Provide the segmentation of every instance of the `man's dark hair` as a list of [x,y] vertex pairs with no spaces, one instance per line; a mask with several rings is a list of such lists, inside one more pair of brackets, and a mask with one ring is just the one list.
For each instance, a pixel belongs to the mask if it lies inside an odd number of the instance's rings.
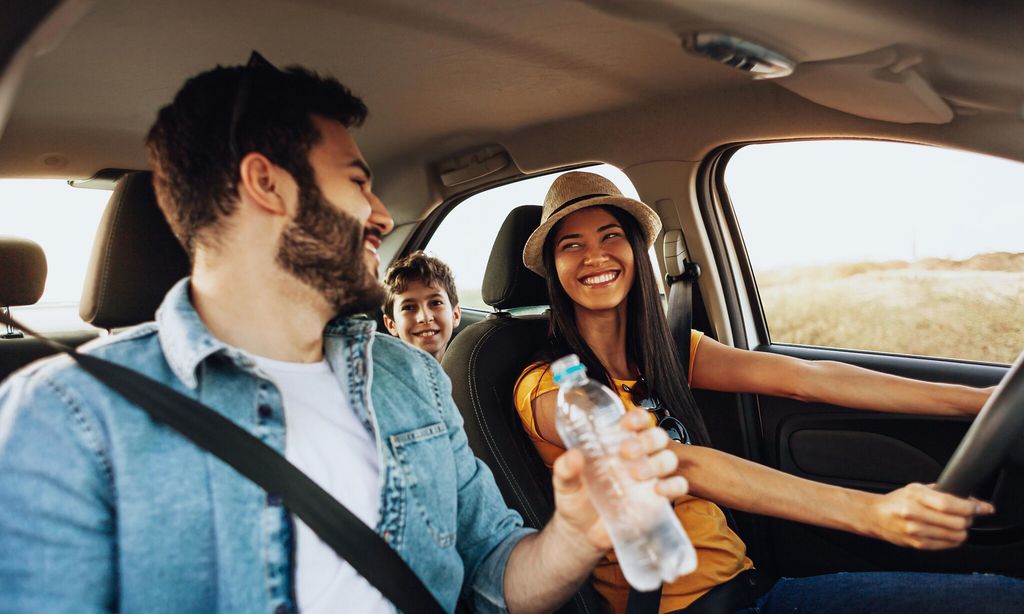
[[[599,205],[618,220],[632,249],[635,266],[634,283],[627,296],[626,352],[629,363],[637,366],[648,385],[653,398],[659,399],[672,415],[683,422],[697,445],[710,445],[710,438],[702,416],[692,395],[669,328],[643,232],[635,218],[623,209],[613,206]],[[548,344],[541,354],[545,363],[574,352],[586,367],[588,376],[615,389],[615,383],[577,328],[574,303],[563,287],[557,275],[546,275],[551,310]],[[543,262],[547,271],[555,271],[555,238],[564,219],[549,232],[543,248]]]
[[215,227],[236,209],[240,159],[250,152],[259,152],[292,175],[300,187],[315,186],[315,176],[308,159],[310,149],[323,138],[310,116],[316,114],[350,127],[362,125],[367,113],[366,105],[339,82],[299,67],[279,70],[268,64],[218,67],[190,78],[167,107],[162,108],[146,139],[147,155],[154,172],[154,184],[159,205],[184,249],[193,257],[197,240],[217,241],[215,237],[198,237],[200,232]]
[[453,308],[458,305],[458,300],[453,273],[446,263],[435,257],[430,256],[421,251],[417,251],[392,263],[385,274],[384,283],[387,292],[387,296],[383,311],[389,317],[394,317],[393,309],[395,301],[398,295],[407,290],[410,283],[417,282],[430,286],[436,286],[445,290]]

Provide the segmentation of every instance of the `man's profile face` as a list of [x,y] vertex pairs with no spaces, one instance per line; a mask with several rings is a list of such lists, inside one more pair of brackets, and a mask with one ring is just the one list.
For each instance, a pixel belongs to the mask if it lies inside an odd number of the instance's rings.
[[384,290],[377,280],[379,259],[376,253],[382,236],[391,230],[393,223],[383,204],[371,191],[369,169],[353,139],[341,124],[314,116],[314,121],[323,138],[310,151],[309,159],[316,181],[314,185],[299,185],[298,209],[294,219],[281,235],[277,261],[284,269],[319,292],[335,310],[337,316],[358,313],[378,307],[385,298]]
[[338,209],[352,216],[364,227],[368,229],[364,245],[365,250],[364,259],[375,278],[378,274],[379,260],[377,253],[382,235],[388,233],[393,227],[393,221],[383,204],[372,191],[372,178],[369,167],[351,134],[341,123],[313,115],[313,122],[323,137],[310,151],[309,161],[314,171],[317,183],[324,197]]

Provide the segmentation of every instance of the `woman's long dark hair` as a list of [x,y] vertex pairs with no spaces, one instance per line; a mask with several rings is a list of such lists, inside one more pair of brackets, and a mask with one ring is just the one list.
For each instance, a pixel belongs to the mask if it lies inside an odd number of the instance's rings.
[[[602,205],[620,223],[633,252],[635,272],[634,283],[627,296],[626,352],[629,363],[639,366],[652,395],[688,428],[693,444],[710,445],[710,437],[690,389],[669,329],[643,233],[634,217],[618,207]],[[551,312],[549,328],[549,345],[544,359],[548,362],[570,353],[577,353],[591,378],[606,382],[614,389],[614,382],[578,330],[576,322],[574,303],[563,288],[555,271],[554,242],[560,223],[550,231],[544,245],[543,254]]]

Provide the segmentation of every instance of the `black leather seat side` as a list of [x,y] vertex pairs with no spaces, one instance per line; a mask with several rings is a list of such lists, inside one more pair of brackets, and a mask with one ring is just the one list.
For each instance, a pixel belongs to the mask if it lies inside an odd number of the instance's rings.
[[[554,512],[550,470],[545,467],[521,425],[514,403],[513,390],[518,377],[545,344],[548,330],[548,316],[516,316],[506,311],[499,311],[485,320],[467,327],[454,339],[445,353],[442,365],[452,381],[453,397],[464,419],[468,440],[476,455],[490,467],[507,504],[522,515],[527,526],[542,528]],[[512,211],[500,229],[486,269],[483,293],[484,302],[500,310],[546,305],[548,301],[545,281],[522,265],[522,250],[529,235],[539,224],[541,206],[523,206]],[[585,583],[574,597],[560,612],[601,612],[601,601],[589,583]]]
[[[28,336],[23,338],[7,339],[0,339],[0,382],[19,369],[41,358],[59,353],[54,347],[44,341]],[[97,337],[99,333],[88,331],[71,331],[55,333],[45,333],[47,338],[72,347],[77,347]]]
[[444,356],[444,367],[453,383],[453,397],[463,416],[470,445],[478,457],[491,468],[506,502],[522,514],[527,525],[537,528],[543,527],[551,515],[553,508],[550,471],[544,466],[522,427],[513,402],[512,392],[518,376],[536,352],[536,346],[530,341],[543,340],[547,331],[547,318],[537,317],[529,318],[495,317],[468,327],[454,340]]

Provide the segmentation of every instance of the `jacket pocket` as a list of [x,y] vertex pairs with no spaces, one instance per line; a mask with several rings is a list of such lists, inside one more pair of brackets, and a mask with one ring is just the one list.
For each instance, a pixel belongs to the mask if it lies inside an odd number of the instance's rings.
[[440,422],[388,437],[391,448],[404,476],[411,498],[412,506],[422,518],[431,536],[441,548],[455,545],[457,529],[458,486],[456,467],[446,424]]

